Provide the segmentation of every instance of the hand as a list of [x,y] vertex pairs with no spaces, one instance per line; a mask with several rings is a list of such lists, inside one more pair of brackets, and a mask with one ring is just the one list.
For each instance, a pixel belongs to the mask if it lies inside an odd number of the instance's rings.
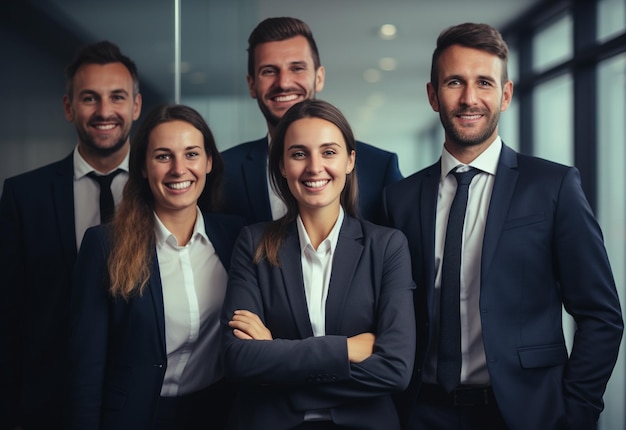
[[236,310],[229,324],[230,327],[233,328],[233,333],[238,339],[255,340],[273,340],[271,333],[256,314],[246,310]]
[[375,341],[375,335],[371,333],[363,333],[347,339],[348,355],[349,361],[352,363],[360,363],[372,355]]

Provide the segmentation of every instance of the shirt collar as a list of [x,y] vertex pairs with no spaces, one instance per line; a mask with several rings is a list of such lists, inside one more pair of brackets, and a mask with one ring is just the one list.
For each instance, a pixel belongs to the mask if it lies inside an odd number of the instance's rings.
[[[80,179],[85,176],[89,173],[96,170],[91,166],[87,162],[80,154],[78,150],[78,145],[74,149],[73,154],[74,176],[75,180]],[[122,169],[123,171],[128,172],[129,164],[129,151],[126,155],[120,164],[120,165],[115,168],[111,171],[118,169]],[[111,172],[97,172],[103,174],[107,174]]]
[[[330,248],[331,253],[334,253],[338,240],[339,233],[345,216],[343,208],[340,205],[339,215],[334,225],[326,239],[323,240],[318,249],[322,250],[324,245]],[[296,219],[296,223],[297,227],[300,244],[301,252],[304,252],[307,247],[309,247],[314,250],[301,218],[299,214]]]
[[[155,225],[156,244],[158,248],[162,248],[166,243],[176,248],[180,248],[175,237],[165,226],[161,221],[156,213],[154,211]],[[197,216],[193,231],[188,245],[192,244],[197,239],[210,242],[206,233],[204,219],[201,211],[197,207]]]
[[[468,165],[495,176],[496,173],[499,159],[502,147],[502,142],[500,136],[497,136],[495,140],[476,158]],[[444,146],[441,159],[441,181],[455,168],[463,164],[450,154]]]

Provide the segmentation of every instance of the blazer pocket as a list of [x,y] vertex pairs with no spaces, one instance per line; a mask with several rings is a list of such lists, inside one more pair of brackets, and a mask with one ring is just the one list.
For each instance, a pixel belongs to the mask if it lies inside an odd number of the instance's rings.
[[511,219],[506,221],[503,227],[504,230],[511,229],[521,228],[530,225],[545,222],[545,213],[540,213],[538,214],[534,214],[527,216],[516,218]]
[[105,387],[103,394],[102,407],[105,409],[121,409],[124,405],[126,401],[127,397],[127,393],[123,390],[119,388],[115,387]]
[[568,358],[567,350],[565,344],[553,344],[551,345],[546,345],[530,347],[519,348],[518,353],[521,365],[524,368],[528,368],[551,367],[565,364]]

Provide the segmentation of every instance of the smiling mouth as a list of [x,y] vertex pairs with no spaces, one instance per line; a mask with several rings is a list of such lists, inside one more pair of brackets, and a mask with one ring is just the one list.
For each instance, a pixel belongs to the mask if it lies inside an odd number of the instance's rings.
[[306,187],[313,188],[320,188],[324,186],[330,182],[330,180],[326,179],[327,180],[307,181],[303,181],[303,182]]
[[102,131],[106,131],[114,129],[116,126],[117,128],[117,124],[93,124],[92,126],[97,129]]
[[300,96],[296,94],[291,94],[289,95],[279,95],[271,98],[274,102],[278,102],[281,103],[286,102],[290,102],[298,99]]
[[185,189],[191,186],[191,181],[189,180],[187,181],[179,182],[175,183],[171,183],[165,184],[168,188],[176,190],[180,190]]

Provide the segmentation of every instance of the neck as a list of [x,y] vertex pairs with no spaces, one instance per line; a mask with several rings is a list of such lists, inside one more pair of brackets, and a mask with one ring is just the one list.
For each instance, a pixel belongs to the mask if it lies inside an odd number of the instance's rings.
[[300,210],[300,216],[310,240],[314,248],[317,249],[320,243],[327,238],[337,221],[339,214],[339,206],[336,207],[322,208],[314,210]]
[[194,228],[197,216],[197,211],[196,207],[191,207],[183,211],[170,211],[154,210],[163,224],[176,238],[179,246],[185,246],[191,238]]

